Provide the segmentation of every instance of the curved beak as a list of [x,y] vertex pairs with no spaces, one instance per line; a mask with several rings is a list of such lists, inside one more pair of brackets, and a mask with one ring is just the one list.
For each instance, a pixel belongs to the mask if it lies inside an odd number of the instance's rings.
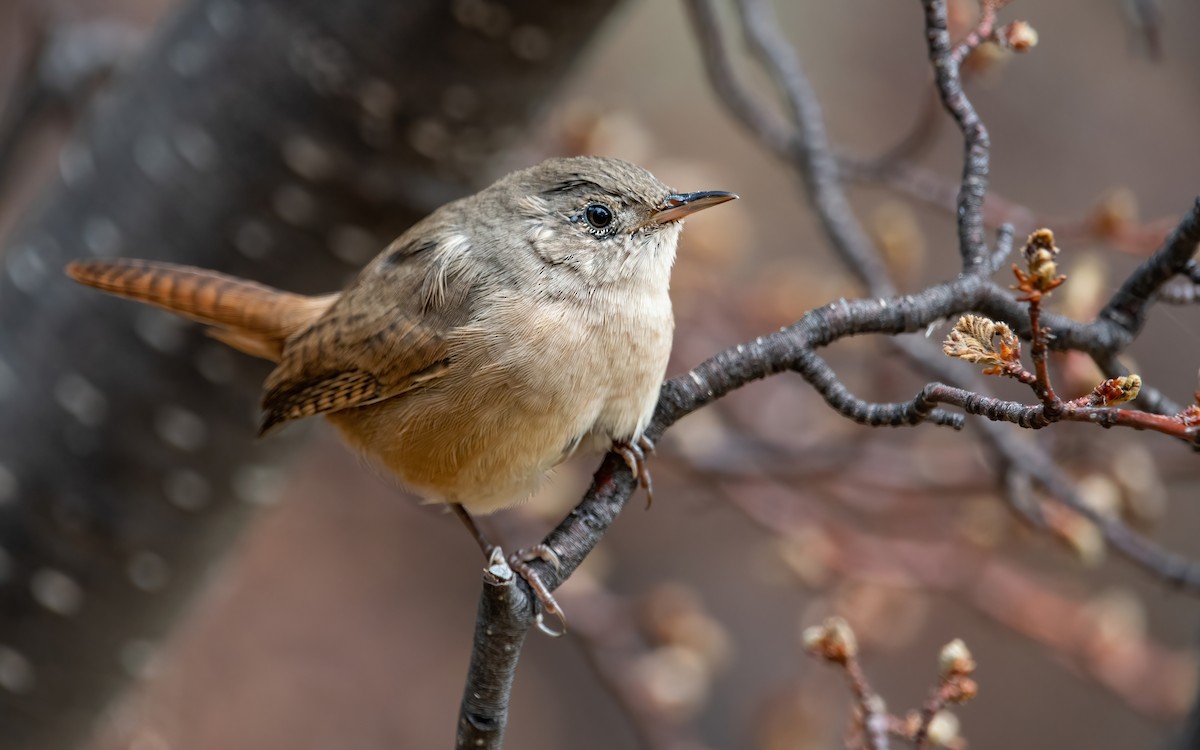
[[660,225],[680,220],[689,215],[698,211],[739,198],[736,194],[723,191],[702,191],[683,194],[671,194],[664,200],[659,209],[651,217],[652,222]]

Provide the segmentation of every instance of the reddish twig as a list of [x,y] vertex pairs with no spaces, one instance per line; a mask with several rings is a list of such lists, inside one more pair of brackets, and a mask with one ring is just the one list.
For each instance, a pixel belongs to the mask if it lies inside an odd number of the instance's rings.
[[981,8],[980,18],[976,25],[951,51],[949,57],[957,65],[961,65],[970,53],[983,43],[995,39],[995,26],[996,14],[999,8],[1006,4],[1006,0],[982,0],[980,4]]

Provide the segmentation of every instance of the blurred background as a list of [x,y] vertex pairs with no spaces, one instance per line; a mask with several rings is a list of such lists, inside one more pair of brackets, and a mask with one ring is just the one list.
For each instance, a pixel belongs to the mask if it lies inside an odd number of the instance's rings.
[[[870,430],[838,418],[796,377],[781,376],[746,388],[673,427],[653,460],[656,503],[643,512],[639,495],[560,596],[574,632],[563,640],[531,635],[517,677],[507,746],[515,748],[812,748],[840,746],[852,704],[842,673],[803,654],[800,630],[837,612],[857,631],[868,676],[896,714],[921,705],[936,680],[938,649],[952,638],[964,638],[979,662],[980,697],[957,711],[966,741],[977,746],[1130,748],[1162,743],[1182,721],[1196,693],[1197,604],[1114,557],[1084,520],[1056,515],[1055,534],[1032,533],[1004,506],[995,463],[973,436],[928,428]],[[172,603],[145,621],[138,602],[104,619],[116,649],[83,664],[67,645],[94,637],[87,573],[60,580],[34,562],[22,578],[15,513],[18,467],[0,468],[0,582],[28,593],[0,600],[0,748],[8,735],[40,748],[38,726],[72,723],[96,727],[91,748],[143,750],[446,747],[454,731],[480,584],[481,558],[453,517],[413,499],[340,445],[325,424],[297,425],[248,456],[256,470],[204,488],[176,473],[175,497],[229,496],[226,515],[190,576],[173,576],[168,549],[121,560],[136,589]],[[1199,193],[1200,49],[1192,42],[1200,7],[1183,0],[1162,0],[1161,21],[1147,31],[1134,3],[1059,0],[1055,3],[1013,2],[1000,17],[1028,19],[1041,39],[1028,55],[986,50],[970,62],[970,93],[992,134],[992,190],[1023,235],[1043,222],[1059,233],[1067,284],[1052,305],[1088,319]],[[682,4],[673,0],[628,0],[612,12],[538,115],[498,159],[479,160],[475,183],[553,154],[591,152],[633,159],[679,190],[736,190],[742,201],[689,220],[674,277],[677,334],[669,375],[679,374],[717,351],[792,322],[812,307],[863,293],[830,255],[793,175],[735,125],[711,94]],[[919,3],[847,0],[837,3],[779,3],[781,20],[820,96],[830,137],[841,151],[872,157],[921,132],[910,158],[954,185],[960,168],[961,139],[945,116],[928,117],[932,93]],[[103,47],[126,67],[155,52],[155,32],[181,9],[164,0],[11,0],[0,7],[0,91],[6,115],[0,177],[0,229],[15,265],[21,221],[31,221],[47,186],[70,180],[70,149],[61,151],[109,83],[92,80],[54,106],[24,107],[47,25],[109,24]],[[1200,468],[1193,453],[1162,436],[1061,425],[1026,436],[1053,454],[1090,500],[1183,555],[1198,556]],[[883,186],[856,183],[851,196],[905,292],[957,274],[952,213]],[[1200,342],[1195,308],[1157,306],[1128,363],[1150,383],[1185,404],[1197,388]],[[541,496],[483,522],[509,549],[534,543],[578,501],[599,459],[585,455],[558,469]],[[841,379],[856,394],[879,401],[909,398],[924,382],[876,341],[854,338],[829,351]],[[91,703],[60,700],[43,675],[66,684],[108,679],[106,669],[129,679],[131,690],[99,714]],[[1051,366],[1067,397],[1085,394],[1100,378],[1078,358],[1059,356]],[[339,265],[311,284],[336,289],[374,252],[342,237]],[[88,336],[117,364],[127,338],[92,321]],[[187,469],[185,457],[134,453],[158,470]],[[254,397],[245,391],[231,408],[252,432]],[[88,391],[58,389],[58,398],[86,410]],[[136,374],[171,393],[171,370]],[[154,258],[157,251],[126,241],[119,254]],[[93,294],[52,279],[60,299]],[[83,256],[94,227],[64,257]],[[105,513],[135,513],[117,497]],[[973,6],[957,4],[961,33]],[[10,331],[29,324],[6,309]],[[98,310],[126,303],[91,300]]]

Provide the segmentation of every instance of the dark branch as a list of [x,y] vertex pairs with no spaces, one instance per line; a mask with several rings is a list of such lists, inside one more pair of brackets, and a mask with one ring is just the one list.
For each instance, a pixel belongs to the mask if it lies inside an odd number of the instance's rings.
[[1189,273],[1194,267],[1192,258],[1200,241],[1200,199],[1196,200],[1191,210],[1166,239],[1160,249],[1138,267],[1125,281],[1100,313],[1099,319],[1111,324],[1131,340],[1139,334],[1144,324],[1150,306],[1155,300],[1160,290],[1176,275]]
[[942,0],[923,0],[928,51],[938,89],[945,107],[954,118],[964,137],[964,164],[957,202],[957,214],[960,248],[965,272],[985,273],[987,267],[985,230],[982,210],[986,194],[990,155],[990,142],[988,132],[962,88],[960,65],[965,53],[952,49],[947,23],[946,3]]
[[473,748],[492,749],[501,747],[507,722],[509,701],[517,663],[529,627],[519,613],[529,612],[530,601],[524,589],[515,585],[516,577],[498,548],[493,553],[484,571],[483,590],[480,598],[468,680],[464,691],[456,736],[456,748]]

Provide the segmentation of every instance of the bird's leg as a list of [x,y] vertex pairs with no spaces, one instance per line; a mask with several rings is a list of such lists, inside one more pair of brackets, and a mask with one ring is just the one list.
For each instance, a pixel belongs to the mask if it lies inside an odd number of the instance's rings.
[[[558,555],[548,545],[539,544],[528,548],[518,550],[507,557],[508,566],[526,581],[540,605],[541,609],[557,618],[562,626],[561,630],[554,630],[545,623],[542,611],[535,611],[535,618],[538,629],[550,636],[557,637],[565,634],[567,625],[565,615],[549,589],[542,581],[530,564],[535,560],[541,560],[553,565],[557,570],[561,565]],[[476,523],[474,519],[461,504],[454,503],[450,506],[458,518],[472,535],[486,558],[490,559],[498,552],[503,555],[501,548],[490,541]]]
[[654,443],[643,434],[631,441],[615,441],[612,450],[623,458],[638,482],[646,490],[647,500],[646,509],[650,508],[653,502],[653,492],[651,475],[646,463],[647,456],[652,455],[655,451]]

